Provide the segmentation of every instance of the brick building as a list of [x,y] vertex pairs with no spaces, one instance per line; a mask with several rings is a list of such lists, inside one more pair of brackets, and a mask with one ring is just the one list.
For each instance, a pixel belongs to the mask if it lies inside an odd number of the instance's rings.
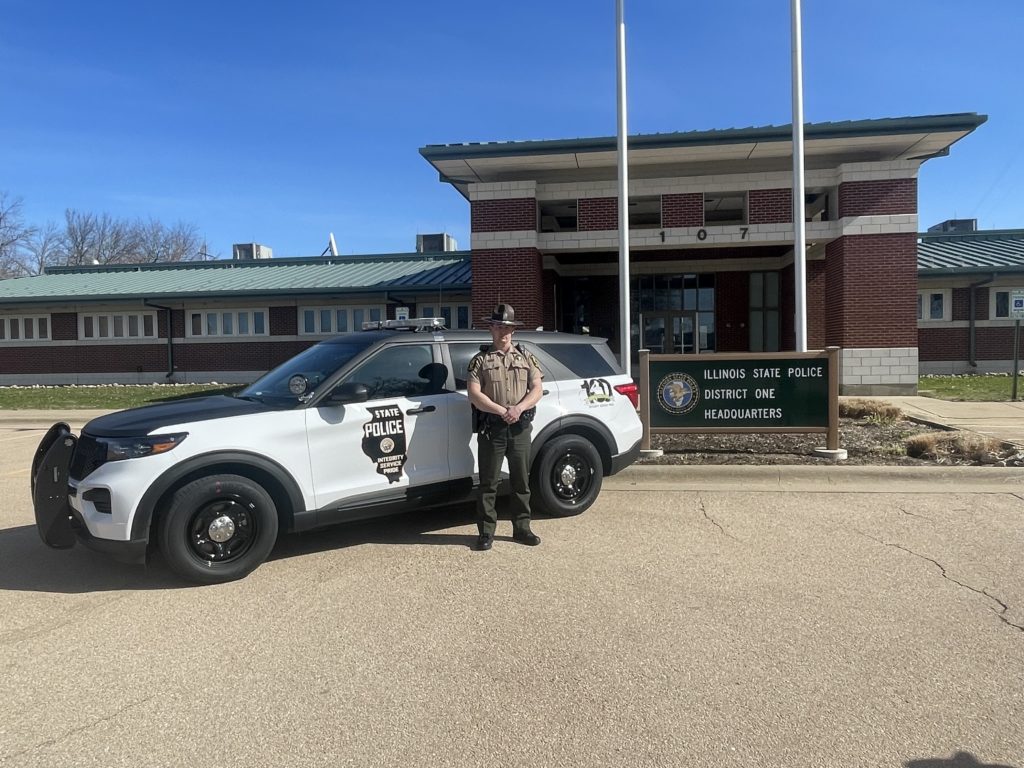
[[360,328],[363,322],[400,316],[443,316],[450,327],[470,327],[470,261],[467,253],[442,253],[85,267],[48,269],[45,275],[0,281],[0,385],[175,382],[248,382],[312,344],[339,332]]
[[[783,126],[635,136],[629,139],[631,349],[687,353],[791,350],[795,348],[791,128]],[[807,329],[808,349],[842,346],[842,393],[913,393],[918,377],[917,290],[917,177],[922,162],[948,154],[950,147],[985,121],[986,117],[974,113],[816,124],[805,126]],[[619,339],[617,171],[616,138],[433,145],[419,151],[470,203],[473,312],[479,314],[500,300],[511,302],[528,325],[607,336],[615,348]]]
[[[1013,295],[1024,296],[1024,229],[976,231],[973,219],[945,223],[959,226],[950,227],[939,225],[922,234],[918,247],[918,282],[917,327],[921,374],[946,374],[1013,371],[1015,321],[1012,310]],[[1018,361],[1024,358],[1024,340],[1019,340]]]

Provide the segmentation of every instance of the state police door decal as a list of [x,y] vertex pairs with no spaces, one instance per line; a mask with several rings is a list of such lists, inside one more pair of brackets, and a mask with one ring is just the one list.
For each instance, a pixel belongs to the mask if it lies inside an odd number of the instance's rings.
[[407,458],[406,451],[406,436],[404,420],[401,409],[395,405],[368,409],[373,419],[363,425],[362,451],[376,464],[376,472],[387,478],[390,484],[400,481]]

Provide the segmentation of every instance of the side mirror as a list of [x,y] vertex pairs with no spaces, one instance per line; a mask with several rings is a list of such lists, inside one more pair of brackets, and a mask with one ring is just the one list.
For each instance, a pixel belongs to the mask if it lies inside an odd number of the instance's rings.
[[323,402],[329,405],[349,403],[364,402],[368,400],[369,396],[369,391],[365,384],[355,382],[346,382],[334,389]]

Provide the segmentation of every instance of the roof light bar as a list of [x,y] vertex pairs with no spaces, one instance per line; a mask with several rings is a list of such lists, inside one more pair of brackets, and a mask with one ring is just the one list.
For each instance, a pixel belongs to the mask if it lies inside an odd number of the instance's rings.
[[367,321],[362,323],[362,330],[410,330],[414,331],[433,330],[443,330],[446,328],[444,318],[438,317],[426,317],[424,318],[414,318],[402,320]]

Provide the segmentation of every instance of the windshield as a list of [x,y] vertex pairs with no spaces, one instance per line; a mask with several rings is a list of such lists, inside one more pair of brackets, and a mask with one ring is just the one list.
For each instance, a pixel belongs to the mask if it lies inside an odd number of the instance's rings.
[[307,381],[306,390],[301,399],[305,400],[314,389],[365,349],[370,344],[368,340],[364,342],[357,341],[321,343],[307,349],[266,374],[240,392],[236,396],[243,399],[251,399],[284,405],[300,403],[300,395],[294,393],[290,387],[291,380],[297,375],[303,376]]

